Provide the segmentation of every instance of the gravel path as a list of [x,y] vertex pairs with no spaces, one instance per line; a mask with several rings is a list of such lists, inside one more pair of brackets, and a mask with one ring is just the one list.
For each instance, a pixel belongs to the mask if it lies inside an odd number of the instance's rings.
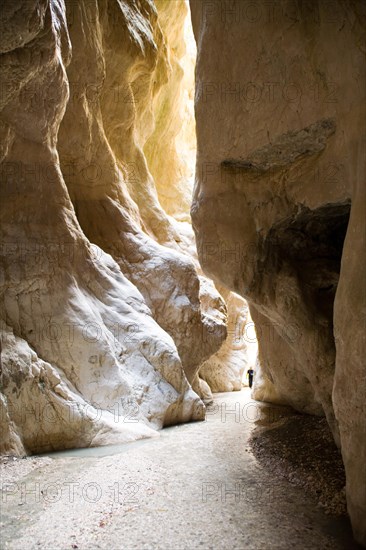
[[7,469],[13,468],[10,478],[13,484],[3,486],[1,548],[14,550],[47,549],[156,549],[163,550],[220,549],[267,550],[308,549],[351,550],[359,547],[353,544],[348,519],[327,516],[302,489],[293,485],[281,476],[274,475],[268,467],[256,460],[249,442],[255,421],[264,407],[250,400],[248,389],[241,392],[217,395],[206,422],[194,423],[162,430],[161,437],[123,446],[73,451],[53,455],[53,460],[42,459],[34,471],[16,476],[16,461],[8,464]]

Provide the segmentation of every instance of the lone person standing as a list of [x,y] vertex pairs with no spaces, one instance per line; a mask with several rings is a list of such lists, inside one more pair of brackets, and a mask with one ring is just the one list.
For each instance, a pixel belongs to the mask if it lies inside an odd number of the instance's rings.
[[252,388],[253,382],[254,371],[253,370],[251,366],[249,370],[248,368],[247,374],[249,383],[249,388]]

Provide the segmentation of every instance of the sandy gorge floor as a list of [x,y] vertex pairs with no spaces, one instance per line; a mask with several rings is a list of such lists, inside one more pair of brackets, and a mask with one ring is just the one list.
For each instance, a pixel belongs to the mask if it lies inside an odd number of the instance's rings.
[[177,426],[163,430],[160,437],[122,446],[76,450],[45,457],[11,461],[2,467],[1,548],[8,549],[145,549],[259,549],[355,549],[348,520],[327,516],[305,492],[259,464],[253,454],[249,442],[258,415],[259,405],[251,400],[249,389],[240,392],[217,394],[206,421]]

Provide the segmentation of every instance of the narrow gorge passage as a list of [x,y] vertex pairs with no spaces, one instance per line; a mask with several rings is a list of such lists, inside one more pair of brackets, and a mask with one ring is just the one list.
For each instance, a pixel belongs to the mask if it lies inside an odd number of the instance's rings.
[[[173,550],[202,549],[289,550],[294,548],[308,550],[352,550],[359,547],[353,542],[349,520],[330,518],[299,488],[261,468],[251,452],[249,441],[254,425],[253,418],[259,418],[258,404],[250,399],[249,389],[238,392],[217,394],[206,421],[165,429],[159,438],[112,448],[100,448],[60,453],[46,465],[39,464],[38,468],[24,477],[14,478],[5,497],[7,504],[2,516],[2,548],[7,550],[72,549],[115,549],[138,550],[146,549]],[[11,475],[12,468],[7,468],[7,475]]]
[[215,549],[252,550],[353,549],[366,543],[366,56],[366,1],[359,0],[2,0],[0,13],[0,379],[1,550],[137,549],[166,550]]

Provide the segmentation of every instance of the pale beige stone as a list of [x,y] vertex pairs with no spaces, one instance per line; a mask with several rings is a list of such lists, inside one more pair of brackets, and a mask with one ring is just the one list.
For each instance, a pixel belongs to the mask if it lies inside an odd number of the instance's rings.
[[150,170],[154,178],[160,203],[166,212],[178,220],[190,222],[189,212],[193,187],[196,143],[194,115],[194,70],[196,51],[194,39],[186,2],[179,1],[170,3],[165,0],[155,0],[158,12],[160,25],[162,29],[166,51],[166,58],[165,69],[167,73],[166,82],[157,92],[154,97],[152,106],[155,120],[155,129],[144,146],[144,150]]
[[[97,2],[17,2],[17,10],[12,10],[10,1],[5,3],[1,21],[4,28],[1,65],[3,88],[1,110],[1,232],[1,297],[3,381],[1,403],[4,435],[1,452],[32,452],[60,448],[114,443],[153,435],[164,425],[204,418],[204,405],[191,386],[202,362],[220,346],[226,335],[225,318],[208,316],[200,312],[199,281],[192,258],[179,251],[177,231],[161,207],[141,148],[154,127],[151,103],[154,93],[154,76],[164,72],[163,37],[153,3],[101,1]],[[149,84],[143,87],[144,97],[131,96],[132,83],[142,83],[147,76]],[[76,414],[76,430],[72,428],[67,412],[87,408],[88,414]],[[53,409],[60,421],[51,423],[45,412]],[[38,402],[43,412],[35,423]],[[133,423],[124,421],[133,408]],[[128,92],[132,103],[117,95]],[[25,416],[18,412],[24,410],[31,411]]]
[[[364,330],[365,288],[362,276],[365,250],[364,213],[365,152],[363,139],[365,124],[364,2],[360,1],[298,3],[294,1],[281,1],[274,4],[259,3],[254,14],[241,2],[208,2],[191,0],[192,19],[198,50],[196,73],[196,115],[198,146],[197,171],[192,213],[200,260],[206,274],[246,298],[255,311],[262,368],[266,379],[271,382],[267,392],[262,382],[255,396],[279,397],[301,411],[325,414],[337,443],[341,446],[346,469],[348,506],[356,538],[366,543],[364,520],[366,514],[365,435],[365,353]],[[267,325],[273,335],[265,334]]]
[[248,308],[244,299],[237,295],[222,288],[220,288],[221,295],[225,296],[228,313],[228,337],[218,352],[210,357],[200,368],[199,375],[209,386],[213,392],[222,392],[241,391],[243,376],[249,365],[247,358],[247,348],[245,334],[245,328],[247,320]]
[[[164,87],[168,69],[166,45],[153,4],[146,3],[147,12],[142,10],[134,2],[126,3],[129,7],[127,15],[116,2],[99,2],[98,7],[91,2],[70,3],[69,24],[73,50],[72,59],[67,69],[71,96],[60,129],[58,145],[63,173],[82,228],[88,238],[113,256],[126,276],[137,286],[160,326],[172,336],[177,347],[186,375],[191,383],[203,361],[219,348],[226,335],[225,323],[221,322],[215,324],[200,310],[199,281],[192,259],[181,254],[176,244],[178,234],[159,204],[154,182],[142,150],[144,143],[152,131],[154,122],[151,106],[155,93],[155,88]],[[169,21],[175,21],[177,14],[182,21],[186,15],[185,4],[176,3],[168,13]],[[146,28],[139,25],[140,18],[146,18]],[[161,148],[159,158],[170,153]],[[78,132],[74,132],[75,120],[79,121]],[[163,132],[158,125],[155,132]],[[174,84],[179,90],[179,80]],[[161,244],[170,244],[170,249]]]

